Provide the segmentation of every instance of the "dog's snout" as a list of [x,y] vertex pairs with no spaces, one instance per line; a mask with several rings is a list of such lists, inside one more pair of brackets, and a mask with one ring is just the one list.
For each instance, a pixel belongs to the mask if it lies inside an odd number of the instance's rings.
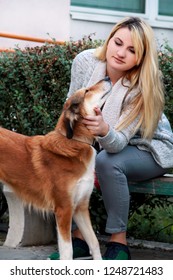
[[108,76],[109,79],[106,79],[107,77],[105,79],[103,85],[103,92],[104,92],[101,98],[102,99],[106,97],[111,91],[112,90],[112,86],[111,82],[109,77]]
[[111,82],[109,75],[108,77],[107,75],[104,79],[104,81],[108,81]]
[[89,91],[88,87],[87,89],[85,89],[84,97]]

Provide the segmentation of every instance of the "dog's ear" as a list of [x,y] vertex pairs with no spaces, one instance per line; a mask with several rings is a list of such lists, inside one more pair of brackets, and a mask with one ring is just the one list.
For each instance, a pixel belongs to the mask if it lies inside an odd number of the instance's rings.
[[65,121],[66,137],[69,139],[72,139],[73,137],[73,128],[71,124],[69,119],[66,118]]
[[79,98],[72,98],[69,103],[68,105],[70,105],[65,108],[65,115],[64,113],[65,118],[64,120],[66,132],[66,136],[69,140],[70,139],[73,137],[73,132],[76,121],[78,121],[80,117],[80,105],[83,99]]

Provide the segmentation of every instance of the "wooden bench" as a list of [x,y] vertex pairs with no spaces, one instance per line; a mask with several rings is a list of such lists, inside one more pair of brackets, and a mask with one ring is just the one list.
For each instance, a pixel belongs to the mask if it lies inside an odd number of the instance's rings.
[[141,182],[129,182],[129,189],[131,193],[140,193],[156,195],[173,196],[173,174],[165,174],[164,176]]
[[[23,205],[22,201],[15,195],[13,191],[6,186],[4,186],[4,193],[6,197],[8,205],[9,213],[9,227],[6,239],[4,245],[11,247],[48,244],[56,240],[55,223],[49,218],[45,217],[40,213],[33,209],[29,209]],[[173,175],[167,173],[167,175],[150,180],[141,182],[129,182],[129,188],[131,193],[142,193],[147,194],[158,195],[173,196]]]

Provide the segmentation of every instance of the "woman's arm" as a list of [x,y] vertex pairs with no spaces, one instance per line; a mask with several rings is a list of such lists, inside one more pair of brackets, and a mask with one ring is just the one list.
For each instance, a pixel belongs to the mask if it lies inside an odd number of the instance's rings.
[[[118,131],[114,128],[110,127],[109,124],[104,121],[102,114],[99,108],[95,108],[96,116],[87,116],[83,121],[83,122],[92,133],[93,135],[97,136],[98,141],[102,148],[106,150],[107,152],[111,153],[115,153],[119,152],[126,146],[127,146],[130,140],[135,134],[138,121],[137,117],[129,126],[124,129],[120,131]],[[118,123],[128,114],[131,112],[132,114],[132,107],[122,113]]]

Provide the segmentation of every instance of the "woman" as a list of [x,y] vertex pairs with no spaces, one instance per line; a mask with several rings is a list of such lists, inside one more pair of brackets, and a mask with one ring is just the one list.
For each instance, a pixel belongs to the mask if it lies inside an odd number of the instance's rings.
[[[159,71],[157,52],[153,31],[150,26],[141,19],[132,17],[129,17],[116,24],[103,46],[95,50],[86,50],[77,55],[73,62],[71,76],[71,83],[68,96],[74,93],[78,88],[91,86],[108,75],[112,85],[112,90],[101,112],[100,108],[95,108],[96,116],[88,116],[82,121],[97,138],[101,149],[96,158],[96,174],[101,188],[103,199],[107,213],[106,232],[110,234],[110,238],[103,259],[115,260],[124,259],[131,259],[130,253],[127,245],[126,234],[128,218],[129,204],[130,199],[128,185],[128,180],[139,181],[150,179],[165,174],[168,168],[173,167],[173,135],[168,121],[163,113],[164,103],[164,96],[161,75]],[[73,234],[75,238],[73,239],[74,257],[79,257],[81,252],[85,257],[89,254],[88,246],[83,239],[78,229],[76,229]]]

